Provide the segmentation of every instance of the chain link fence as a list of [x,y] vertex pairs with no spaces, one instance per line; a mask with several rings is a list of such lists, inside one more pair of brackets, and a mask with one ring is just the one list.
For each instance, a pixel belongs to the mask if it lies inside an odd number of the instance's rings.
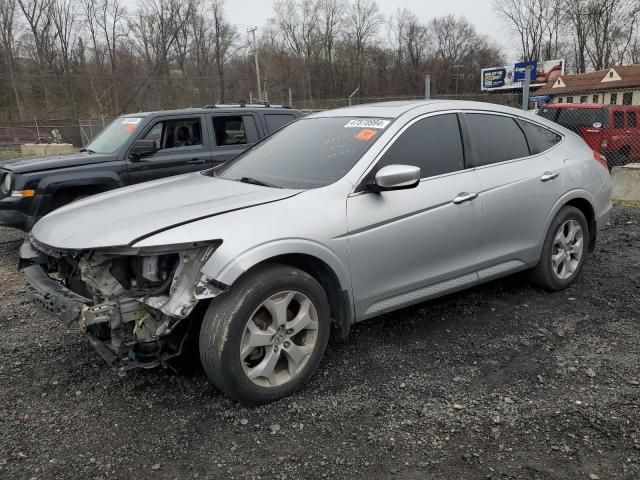
[[[534,97],[530,105],[532,111],[573,131],[582,137],[591,148],[605,155],[610,167],[640,161],[640,106],[633,105],[631,96],[600,93],[581,94],[577,92],[573,94],[564,93],[561,97],[552,98],[546,97],[542,98]],[[82,148],[90,143],[112,119],[108,118],[82,119],[35,120],[28,122],[0,122],[0,159],[19,155],[20,145],[27,143],[52,143],[58,138],[65,143],[71,143],[77,148]],[[424,95],[356,96],[330,99],[293,99],[292,107],[309,112],[349,106],[392,101],[407,101],[424,99]],[[485,93],[455,94],[432,94],[432,99],[475,101],[486,102],[518,108],[522,107],[522,93]]]

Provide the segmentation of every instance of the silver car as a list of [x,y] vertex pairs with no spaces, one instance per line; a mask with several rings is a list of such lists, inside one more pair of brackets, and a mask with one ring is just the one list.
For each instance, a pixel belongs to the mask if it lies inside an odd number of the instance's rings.
[[68,324],[76,321],[103,357],[117,369],[158,366],[189,348],[191,338],[198,338],[201,361],[210,380],[228,396],[251,405],[269,402],[294,392],[312,375],[322,358],[330,336],[346,337],[354,323],[526,269],[537,284],[549,290],[562,290],[576,280],[609,214],[611,181],[605,160],[574,133],[527,112],[490,104],[446,101],[418,101],[376,104],[322,112],[300,119],[259,143],[229,163],[215,169],[132,186],[91,197],[59,209],[37,223],[21,250],[21,264],[34,299]]

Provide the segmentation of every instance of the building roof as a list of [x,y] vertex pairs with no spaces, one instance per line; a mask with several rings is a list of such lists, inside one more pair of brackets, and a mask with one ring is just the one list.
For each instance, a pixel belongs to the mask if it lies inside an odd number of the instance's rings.
[[640,64],[620,66],[583,74],[565,75],[547,83],[536,91],[536,95],[553,95],[571,93],[608,90],[613,89],[636,88],[640,88]]

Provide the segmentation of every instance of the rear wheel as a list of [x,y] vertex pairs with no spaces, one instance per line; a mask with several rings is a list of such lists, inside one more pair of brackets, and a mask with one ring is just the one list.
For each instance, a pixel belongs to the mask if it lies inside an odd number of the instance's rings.
[[271,264],[259,267],[242,278],[224,295],[212,302],[205,315],[200,334],[199,346],[202,364],[210,380],[221,390],[233,399],[249,404],[264,404],[291,394],[301,387],[317,368],[326,348],[330,331],[329,303],[325,292],[315,279],[303,271],[283,265]]
[[573,283],[580,273],[586,260],[590,236],[588,224],[584,215],[579,209],[571,206],[564,206],[552,221],[544,243],[541,258],[538,264],[531,272],[533,282],[544,288],[555,291],[565,289]]

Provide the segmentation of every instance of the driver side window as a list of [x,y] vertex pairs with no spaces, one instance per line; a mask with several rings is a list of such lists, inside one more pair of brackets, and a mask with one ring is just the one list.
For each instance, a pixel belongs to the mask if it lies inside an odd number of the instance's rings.
[[199,118],[188,118],[186,119],[168,119],[157,122],[146,134],[142,139],[155,141],[158,152],[162,150],[202,145],[201,123]]
[[464,155],[461,135],[457,114],[441,114],[419,120],[409,127],[399,136],[385,153],[379,162],[376,170],[388,165],[395,164],[409,165],[419,167],[421,171],[421,178],[426,178],[453,172],[464,169]]

